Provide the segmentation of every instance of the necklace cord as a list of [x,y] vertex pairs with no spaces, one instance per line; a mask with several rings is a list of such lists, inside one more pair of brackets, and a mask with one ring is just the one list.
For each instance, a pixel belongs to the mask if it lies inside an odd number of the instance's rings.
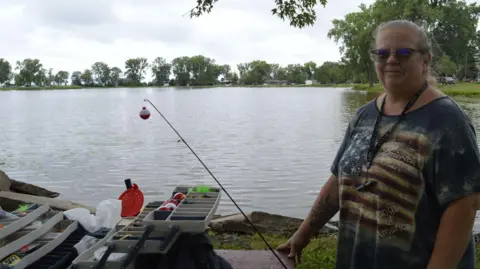
[[373,183],[369,179],[368,174],[368,170],[370,169],[373,160],[375,156],[394,130],[404,118],[407,113],[415,103],[423,92],[427,89],[429,85],[427,81],[425,81],[421,88],[416,92],[405,106],[403,110],[400,115],[399,119],[391,126],[379,140],[377,144],[376,141],[379,123],[382,117],[387,96],[387,95],[383,98],[381,106],[376,119],[370,140],[369,146],[367,154],[366,167],[365,166],[367,179],[361,186],[357,187],[357,190],[362,190]]

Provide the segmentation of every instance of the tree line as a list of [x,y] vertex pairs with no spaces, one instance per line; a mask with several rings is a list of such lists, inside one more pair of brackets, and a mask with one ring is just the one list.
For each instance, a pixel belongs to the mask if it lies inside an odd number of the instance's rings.
[[[151,62],[141,57],[127,60],[123,68],[111,67],[105,62],[95,62],[89,69],[71,72],[61,70],[55,73],[50,69],[44,68],[39,59],[26,59],[16,62],[14,67],[6,60],[0,58],[0,84],[12,83],[17,86],[29,86],[34,85],[43,86],[71,84],[81,86],[131,86],[152,85],[203,86],[224,83],[255,85],[267,83],[304,84],[307,79],[322,84],[349,83],[368,83],[373,86],[376,81],[374,66],[369,53],[373,45],[373,31],[380,23],[395,19],[408,19],[422,25],[432,41],[434,57],[432,68],[434,76],[451,76],[464,79],[476,79],[479,75],[480,53],[480,33],[477,29],[480,12],[480,6],[476,3],[468,4],[464,1],[448,0],[378,0],[370,5],[361,4],[360,11],[347,14],[344,18],[333,20],[333,26],[328,33],[328,37],[338,43],[342,58],[337,62],[326,62],[319,64],[313,62],[290,64],[285,66],[260,60],[237,64],[235,72],[230,65],[217,64],[215,59],[202,55],[178,57],[169,62],[164,57],[157,57]],[[297,28],[312,24],[315,18],[303,18],[307,21],[293,23]],[[151,71],[152,78],[145,78],[147,69]],[[288,18],[296,18],[296,14],[291,13]]]
[[[10,84],[18,87],[25,86],[42,86],[40,87],[71,85],[92,87],[99,86],[144,86],[148,85],[155,86],[173,85],[178,86],[205,86],[223,83],[251,85],[260,85],[265,83],[288,84],[304,84],[307,79],[324,84],[355,82],[361,81],[349,81],[350,74],[345,64],[337,62],[326,62],[320,65],[312,61],[301,64],[290,64],[286,66],[259,60],[239,64],[235,67],[239,70],[235,73],[230,65],[216,64],[215,59],[200,55],[190,57],[186,56],[174,58],[170,63],[165,58],[157,57],[150,64],[146,58],[137,58],[129,59],[125,62],[124,71],[118,67],[111,67],[105,62],[96,62],[87,70],[70,72],[63,70],[54,73],[52,69],[46,69],[39,59],[28,58],[17,62],[14,69],[6,59],[0,59],[0,84]],[[148,69],[150,69],[152,76],[150,81],[145,77]]]

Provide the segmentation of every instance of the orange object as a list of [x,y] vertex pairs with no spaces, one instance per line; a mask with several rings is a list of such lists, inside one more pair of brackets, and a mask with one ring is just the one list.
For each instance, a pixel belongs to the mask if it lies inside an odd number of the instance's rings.
[[173,196],[173,199],[179,200],[180,201],[184,199],[185,197],[185,195],[183,193],[179,192],[177,193]]
[[130,217],[137,216],[140,212],[143,206],[144,200],[144,196],[141,190],[139,189],[137,184],[132,184],[134,185],[130,188],[129,188],[122,193],[118,199],[123,201],[122,202],[122,208],[121,217]]

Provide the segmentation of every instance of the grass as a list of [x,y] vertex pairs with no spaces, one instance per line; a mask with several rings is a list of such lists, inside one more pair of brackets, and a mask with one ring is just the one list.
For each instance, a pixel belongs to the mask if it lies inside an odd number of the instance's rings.
[[[335,269],[336,249],[337,240],[335,235],[331,235],[313,238],[310,243],[303,252],[303,262],[296,269]],[[217,239],[222,236],[211,232],[212,239],[215,249],[247,249],[260,250],[267,249],[267,247],[258,235],[248,236],[250,235],[231,235],[229,236],[235,239],[226,240],[230,243],[222,243],[223,240]],[[267,241],[274,249],[288,240],[288,236],[276,235],[263,235]],[[476,269],[480,269],[479,259],[480,255],[480,245],[477,244],[476,253]]]
[[[335,269],[336,243],[336,236],[330,236],[318,237],[313,239],[303,252],[302,258],[304,262],[295,269]],[[235,239],[230,239],[228,243],[220,242],[226,240],[218,240],[219,234],[211,233],[213,245],[215,249],[243,249],[262,250],[268,248],[258,235],[230,235]],[[288,236],[276,235],[264,235],[264,237],[274,249],[288,240]]]
[[[480,83],[459,83],[452,85],[446,85],[438,84],[436,87],[448,95],[455,96],[480,96]],[[381,85],[377,84],[370,88],[369,85],[363,84],[355,84],[351,89],[372,92],[382,92],[383,88]]]

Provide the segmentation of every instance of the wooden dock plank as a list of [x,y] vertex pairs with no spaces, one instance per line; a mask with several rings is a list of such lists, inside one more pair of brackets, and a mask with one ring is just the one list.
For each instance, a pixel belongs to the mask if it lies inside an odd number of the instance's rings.
[[[270,251],[266,250],[214,250],[217,254],[225,259],[231,264],[234,269],[284,269],[276,257]],[[295,264],[293,260],[288,258],[284,253],[277,252],[278,255],[282,260],[288,269],[295,269]]]

